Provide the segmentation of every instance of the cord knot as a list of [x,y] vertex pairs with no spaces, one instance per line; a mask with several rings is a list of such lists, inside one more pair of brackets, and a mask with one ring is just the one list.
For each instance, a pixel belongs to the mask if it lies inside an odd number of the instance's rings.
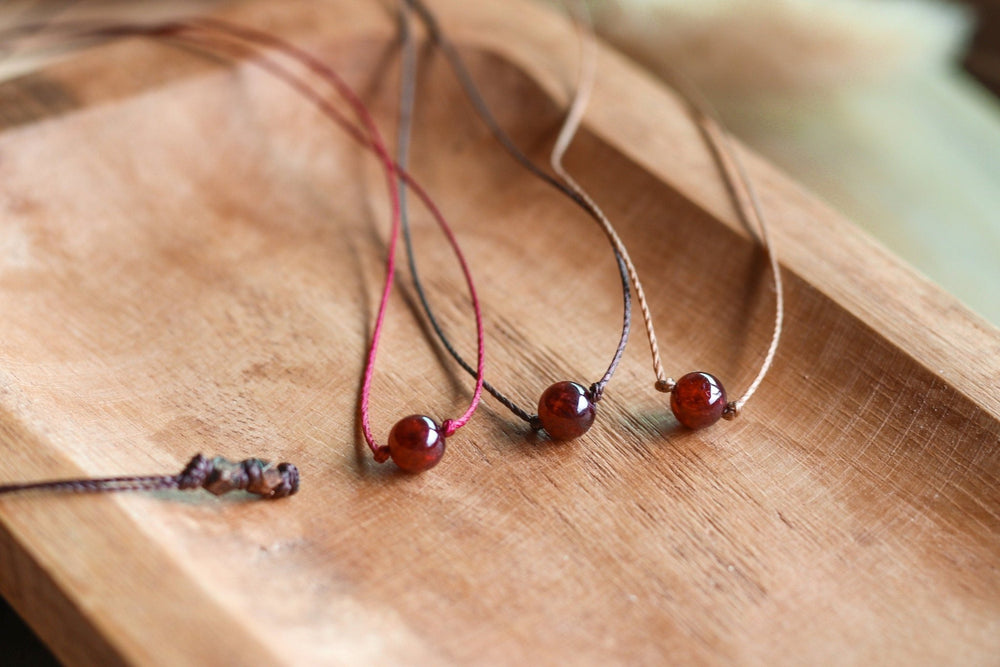
[[598,403],[603,397],[605,386],[599,383],[593,383],[587,391],[587,396],[591,401],[593,403]]
[[297,467],[290,463],[281,463],[276,466],[257,458],[252,458],[237,462],[232,462],[222,457],[207,459],[199,453],[192,458],[184,469],[176,478],[178,489],[188,490],[200,487],[215,495],[222,495],[239,489],[269,499],[283,498],[295,494],[299,487],[299,473]]
[[671,378],[666,378],[664,379],[658,379],[654,385],[656,390],[663,393],[671,393],[676,385],[676,382]]
[[177,487],[181,490],[188,490],[202,487],[207,479],[213,468],[213,461],[206,458],[199,453],[192,458],[177,477]]

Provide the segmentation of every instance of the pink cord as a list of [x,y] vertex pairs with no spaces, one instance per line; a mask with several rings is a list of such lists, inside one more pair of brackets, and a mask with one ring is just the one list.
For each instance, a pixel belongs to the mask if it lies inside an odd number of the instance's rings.
[[360,410],[363,436],[378,461],[387,459],[387,447],[378,445],[371,428],[370,397],[379,343],[396,270],[396,254],[401,224],[397,180],[402,179],[424,204],[438,223],[453,251],[462,271],[472,301],[477,333],[477,369],[474,393],[464,414],[456,420],[447,419],[441,425],[444,436],[448,438],[469,422],[480,402],[484,380],[485,354],[485,339],[481,307],[469,266],[452,229],[436,204],[408,172],[399,167],[390,155],[371,115],[361,100],[336,72],[310,54],[272,35],[214,19],[202,19],[184,23],[169,23],[158,26],[114,26],[88,31],[96,35],[122,35],[133,34],[165,38],[176,38],[201,47],[219,47],[210,40],[182,34],[194,30],[216,30],[226,35],[272,48],[295,60],[329,83],[353,109],[367,131],[367,136],[331,105],[324,97],[279,65],[264,58],[251,62],[285,82],[315,104],[319,110],[348,132],[352,138],[373,151],[384,167],[391,205],[391,226],[386,263],[386,275],[367,357],[361,393]]
[[[370,113],[357,95],[331,68],[308,53],[272,35],[213,19],[203,19],[192,22],[193,26],[201,25],[273,48],[296,60],[331,84],[354,110],[368,132],[367,144],[381,161],[385,169],[391,204],[391,228],[386,263],[386,277],[372,335],[362,384],[360,409],[363,434],[367,443],[377,456],[381,447],[377,444],[370,425],[370,395],[379,343],[396,270],[396,255],[400,230],[399,194],[396,185],[397,179],[402,178],[432,214],[451,246],[465,279],[475,315],[477,334],[477,372],[474,392],[468,408],[460,418],[445,420],[441,425],[445,437],[450,437],[471,419],[481,399],[485,366],[485,340],[480,303],[468,263],[453,231],[438,207],[411,175],[397,165],[390,155]],[[347,126],[348,122],[338,113],[332,118],[340,124]],[[314,91],[306,96],[316,102],[318,97]],[[355,129],[350,134],[360,140],[360,133]],[[319,106],[323,111],[329,105],[323,104]],[[282,77],[287,83],[290,77]]]

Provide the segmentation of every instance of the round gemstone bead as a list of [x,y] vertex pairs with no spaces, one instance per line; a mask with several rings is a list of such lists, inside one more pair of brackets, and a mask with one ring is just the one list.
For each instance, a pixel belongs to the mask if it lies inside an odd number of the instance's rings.
[[388,444],[390,457],[397,466],[405,472],[416,473],[425,471],[435,466],[441,459],[445,450],[445,438],[439,426],[431,418],[420,415],[412,415],[399,420],[389,433]]
[[687,428],[696,429],[710,426],[721,418],[727,404],[726,392],[720,381],[713,375],[703,372],[692,372],[680,377],[671,393],[670,403],[672,411],[678,421]]
[[550,386],[541,396],[538,407],[538,416],[542,426],[553,440],[571,440],[585,433],[591,427],[596,415],[596,406],[590,398],[586,389],[576,382],[564,381]]

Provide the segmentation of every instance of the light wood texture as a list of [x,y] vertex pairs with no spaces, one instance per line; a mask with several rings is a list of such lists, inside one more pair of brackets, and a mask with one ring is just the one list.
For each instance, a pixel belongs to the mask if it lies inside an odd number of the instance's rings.
[[[653,380],[639,332],[587,438],[565,445],[534,438],[489,399],[473,423],[453,438],[441,466],[415,478],[372,463],[360,443],[355,414],[364,354],[382,269],[388,205],[377,166],[307,104],[263,73],[161,45],[129,39],[0,87],[3,99],[36,102],[35,112],[7,117],[0,139],[0,388],[5,480],[176,470],[194,451],[294,461],[304,474],[301,494],[277,503],[170,493],[105,497],[22,496],[0,500],[0,590],[69,664],[507,664],[737,662],[748,664],[990,664],[1000,655],[1000,335],[763,163],[750,161],[787,272],[789,324],[773,371],[740,420],[695,433],[676,430]],[[711,370],[736,394],[751,379],[766,344],[774,304],[761,252],[741,228],[703,139],[678,100],[607,51],[586,128],[567,163],[617,223],[649,288],[670,371]],[[413,170],[442,203],[473,263],[486,308],[490,379],[528,405],[554,380],[595,380],[613,351],[621,308],[612,258],[595,225],[504,157],[472,115],[440,57],[424,52]],[[576,42],[562,17],[529,3],[432,0],[514,138],[543,160],[575,74]],[[287,36],[326,59],[363,91],[390,136],[397,94],[393,15],[379,3],[332,1],[244,4],[228,16]],[[457,416],[471,385],[424,335],[402,279],[391,312],[375,387],[373,420],[381,437],[404,414]],[[414,219],[426,279],[441,315],[463,350],[472,351],[471,321],[455,263],[425,215]]]

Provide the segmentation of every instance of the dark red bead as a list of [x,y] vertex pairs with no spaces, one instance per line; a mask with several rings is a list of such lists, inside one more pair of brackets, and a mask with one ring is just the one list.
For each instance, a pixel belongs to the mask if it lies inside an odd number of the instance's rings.
[[546,389],[539,400],[538,415],[541,425],[551,438],[557,440],[571,440],[585,433],[591,427],[596,415],[596,406],[590,398],[586,389],[576,382],[564,381],[555,384]]
[[389,433],[388,444],[391,459],[401,469],[410,473],[419,473],[434,467],[441,459],[445,450],[445,438],[439,426],[430,418],[422,415],[411,415],[398,421]]
[[672,412],[681,424],[692,429],[704,428],[717,422],[722,416],[727,404],[726,392],[720,381],[712,375],[704,372],[691,372],[680,378],[671,392],[670,404]]

